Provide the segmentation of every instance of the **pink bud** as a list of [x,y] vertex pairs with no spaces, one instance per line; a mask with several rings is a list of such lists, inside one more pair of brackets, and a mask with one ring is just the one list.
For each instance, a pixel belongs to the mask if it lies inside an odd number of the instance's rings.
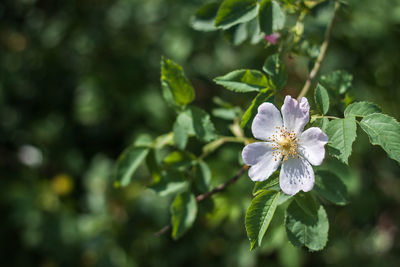
[[278,39],[280,36],[280,34],[276,32],[270,35],[265,35],[264,38],[267,42],[273,45],[275,45],[276,44]]

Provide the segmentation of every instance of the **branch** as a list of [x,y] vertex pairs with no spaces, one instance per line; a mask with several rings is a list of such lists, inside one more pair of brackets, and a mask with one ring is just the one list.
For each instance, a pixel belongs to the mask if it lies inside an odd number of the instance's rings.
[[337,1],[335,3],[335,7],[333,16],[330,22],[327,27],[325,34],[325,38],[321,46],[320,52],[315,63],[313,68],[310,73],[297,99],[299,100],[306,95],[310,87],[313,80],[317,74],[321,66],[322,61],[323,61],[329,44],[332,31],[335,19],[336,19],[338,11],[340,7],[340,3],[341,2]]
[[[206,199],[219,192],[223,191],[229,186],[235,183],[248,168],[248,166],[244,165],[233,177],[226,182],[216,187],[212,190],[203,194],[197,196],[196,199],[197,202],[200,202]],[[155,238],[163,234],[168,231],[171,227],[170,223],[159,230],[159,231],[154,234]]]

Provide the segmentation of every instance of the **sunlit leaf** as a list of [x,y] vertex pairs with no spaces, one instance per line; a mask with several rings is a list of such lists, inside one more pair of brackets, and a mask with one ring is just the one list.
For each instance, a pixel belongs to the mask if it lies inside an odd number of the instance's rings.
[[344,112],[344,116],[347,117],[351,116],[360,117],[364,117],[371,114],[376,113],[381,113],[381,108],[375,104],[373,103],[361,101],[362,102],[356,102],[349,105],[347,107]]
[[329,150],[331,154],[339,159],[346,164],[348,164],[348,159],[351,154],[352,150],[352,145],[356,137],[356,122],[354,117],[347,117],[343,119],[338,119],[330,121],[327,127],[326,132],[329,138],[328,146],[334,149],[333,151]]
[[325,114],[328,112],[329,108],[330,101],[329,100],[329,96],[327,90],[321,85],[319,83],[316,89],[315,88],[314,97],[318,110],[323,113],[321,114]]
[[266,35],[269,35],[277,31],[282,29],[284,27],[285,19],[285,15],[280,6],[276,1],[270,0],[262,0],[260,4],[259,12],[258,16],[260,28]]
[[214,81],[218,84],[223,86],[227,89],[236,92],[246,93],[249,92],[259,91],[264,88],[268,87],[268,80],[262,72],[256,70],[252,70],[246,69],[248,70],[236,70],[225,75],[215,78]]
[[140,165],[145,159],[150,149],[146,147],[138,147],[133,145],[129,147],[119,156],[116,167],[116,180],[121,186],[125,186],[129,184],[134,173]]

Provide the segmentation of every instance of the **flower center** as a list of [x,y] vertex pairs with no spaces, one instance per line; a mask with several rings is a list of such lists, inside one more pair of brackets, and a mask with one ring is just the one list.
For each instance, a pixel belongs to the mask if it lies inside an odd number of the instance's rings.
[[294,131],[290,132],[289,131],[286,127],[276,127],[276,130],[272,137],[266,140],[273,143],[272,147],[274,159],[276,161],[282,158],[286,161],[287,161],[289,157],[296,158],[294,157],[300,158],[297,154],[298,143],[298,140]]

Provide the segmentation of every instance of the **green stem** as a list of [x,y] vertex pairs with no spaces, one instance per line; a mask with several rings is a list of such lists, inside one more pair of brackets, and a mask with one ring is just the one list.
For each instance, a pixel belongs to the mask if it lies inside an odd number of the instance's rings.
[[313,115],[312,118],[315,119],[321,118],[334,119],[341,119],[341,118],[333,116],[316,115]]
[[330,41],[330,37],[332,32],[333,27],[338,11],[340,7],[340,2],[336,0],[335,5],[334,14],[330,22],[327,27],[325,34],[325,38],[321,46],[320,52],[317,58],[313,68],[310,73],[307,80],[298,96],[298,100],[305,96],[309,90],[312,82],[315,77],[317,74],[321,66],[321,64],[326,54],[327,49]]

